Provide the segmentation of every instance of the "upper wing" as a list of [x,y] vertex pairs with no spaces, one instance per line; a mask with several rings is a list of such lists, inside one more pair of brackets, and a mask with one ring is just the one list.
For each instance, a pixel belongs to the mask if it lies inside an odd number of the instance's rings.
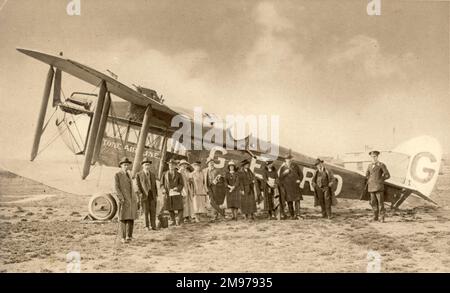
[[21,48],[17,48],[18,51],[61,70],[90,84],[98,86],[103,79],[106,83],[108,91],[121,98],[134,104],[146,107],[151,104],[153,111],[153,115],[152,122],[158,122],[169,129],[172,117],[178,114],[167,106],[140,93],[107,75],[100,72],[92,68],[69,59],[64,59],[58,56],[51,55],[36,51]]

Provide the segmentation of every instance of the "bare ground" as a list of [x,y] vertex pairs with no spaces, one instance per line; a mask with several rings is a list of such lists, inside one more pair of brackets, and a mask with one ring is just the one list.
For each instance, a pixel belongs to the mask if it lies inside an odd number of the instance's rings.
[[420,200],[408,200],[398,213],[389,212],[386,224],[370,222],[371,212],[367,202],[340,200],[339,207],[335,209],[336,218],[331,221],[320,219],[318,210],[312,208],[312,198],[308,197],[302,203],[303,220],[271,221],[261,218],[255,221],[223,221],[215,223],[205,222],[149,232],[144,229],[142,219],[136,222],[135,239],[132,243],[123,245],[117,239],[118,222],[95,223],[83,221],[89,197],[67,194],[1,170],[0,175],[0,272],[64,272],[66,268],[66,253],[77,250],[81,255],[81,271],[86,272],[314,272],[366,272],[368,250],[377,250],[382,256],[382,272],[450,272],[450,174],[440,176],[433,198],[442,205],[438,208],[427,204]]

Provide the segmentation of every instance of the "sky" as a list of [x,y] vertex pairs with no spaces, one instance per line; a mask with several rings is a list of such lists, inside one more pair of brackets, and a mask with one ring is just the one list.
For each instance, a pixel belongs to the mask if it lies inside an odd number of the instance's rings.
[[[64,52],[64,56],[102,71],[111,70],[119,76],[119,81],[138,84],[152,88],[163,94],[168,105],[182,106],[189,109],[200,106],[206,111],[223,117],[229,114],[255,114],[280,115],[280,144],[306,154],[335,156],[346,152],[363,151],[365,145],[379,149],[392,149],[396,144],[419,135],[430,135],[438,139],[446,152],[450,152],[449,29],[450,6],[448,1],[418,1],[382,0],[381,16],[368,16],[366,10],[367,0],[266,1],[182,0],[148,1],[81,0],[81,16],[70,16],[65,12],[69,0],[28,1],[24,0],[0,0],[0,145],[3,157],[28,156],[43,90],[47,66],[16,51],[16,47],[29,48],[53,54]],[[70,86],[76,84],[64,75],[63,88],[66,93],[81,90]],[[88,90],[93,90],[91,86],[82,85]]]

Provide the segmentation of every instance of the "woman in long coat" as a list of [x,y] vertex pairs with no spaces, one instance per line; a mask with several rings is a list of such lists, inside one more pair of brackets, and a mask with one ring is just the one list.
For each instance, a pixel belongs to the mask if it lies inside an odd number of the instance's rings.
[[132,181],[131,176],[128,171],[129,166],[131,165],[131,161],[127,158],[123,158],[119,163],[121,170],[116,173],[114,179],[115,182],[114,187],[116,195],[119,201],[119,207],[118,216],[120,223],[120,227],[121,239],[122,243],[131,241],[132,237],[134,224],[134,220],[137,219],[138,200],[133,191],[133,185]]
[[264,192],[264,210],[268,212],[269,219],[274,219],[275,213],[274,199],[276,195],[279,195],[278,186],[278,176],[276,168],[273,165],[273,161],[267,161],[263,172]]
[[249,168],[251,163],[247,160],[243,160],[241,163],[242,168],[239,174],[239,179],[241,191],[241,211],[245,216],[247,220],[249,218],[254,219],[254,214],[257,210],[254,189],[255,178],[253,173]]
[[185,160],[181,160],[179,164],[179,172],[181,175],[183,179],[183,187],[182,191],[183,201],[183,215],[186,221],[190,221],[194,218],[193,195],[193,191],[192,182],[190,179],[190,173],[188,169],[187,168],[191,165]]
[[208,200],[207,193],[207,188],[204,174],[201,169],[201,162],[198,161],[192,164],[194,170],[189,177],[191,181],[193,189],[193,208],[195,216],[195,221],[198,222],[200,221],[202,215],[206,215],[207,213]]
[[176,169],[176,162],[172,159],[170,159],[169,163],[169,169],[164,174],[162,178],[161,188],[163,192],[165,199],[165,209],[168,210],[172,221],[171,225],[176,225],[175,212],[177,210],[178,224],[183,223],[183,199],[181,193],[183,186],[183,180],[181,175]]
[[232,213],[232,219],[237,221],[237,215],[239,207],[240,209],[241,203],[240,205],[241,200],[239,179],[239,175],[236,171],[236,164],[231,160],[228,165],[228,170],[225,176],[225,182],[228,188],[226,197],[227,207],[231,209]]

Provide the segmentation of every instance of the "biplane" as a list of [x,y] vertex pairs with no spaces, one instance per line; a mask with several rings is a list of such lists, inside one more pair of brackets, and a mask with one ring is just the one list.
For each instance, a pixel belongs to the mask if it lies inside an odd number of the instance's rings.
[[[49,67],[38,117],[30,159],[34,161],[39,151],[41,137],[47,125],[46,115],[51,94],[53,89],[52,106],[57,113],[56,125],[65,144],[74,155],[82,159],[81,179],[70,176],[69,180],[73,183],[79,180],[78,185],[83,185],[89,177],[91,169],[96,166],[108,166],[115,170],[121,157],[126,156],[133,160],[132,175],[139,171],[140,163],[144,156],[151,158],[153,170],[159,179],[165,168],[165,162],[171,158],[205,162],[209,157],[214,159],[216,168],[224,168],[229,160],[239,161],[245,159],[251,159],[251,168],[257,177],[261,179],[261,172],[265,166],[266,153],[257,146],[252,149],[239,147],[248,143],[248,138],[234,139],[232,147],[214,142],[208,149],[186,149],[179,147],[182,142],[172,139],[179,126],[172,126],[172,119],[178,115],[184,115],[188,121],[193,122],[191,116],[164,104],[161,96],[154,90],[138,86],[134,88],[119,82],[116,75],[108,75],[70,59],[35,51],[18,48],[19,52],[45,63]],[[385,182],[386,202],[391,203],[391,207],[398,208],[411,194],[435,204],[430,195],[436,182],[441,162],[442,153],[439,143],[432,137],[420,137],[404,143],[381,158],[391,171],[392,178]],[[364,193],[366,180],[363,169],[349,169],[330,163],[325,163],[333,171],[337,180],[334,189],[337,198],[354,199],[359,200]],[[281,146],[277,146],[279,151],[275,159],[275,167],[280,167],[287,155],[292,155],[294,163],[298,165],[303,173],[303,180],[300,185],[304,195],[314,195],[314,189],[310,183],[315,171],[314,158]],[[96,192],[89,204],[89,212],[93,218],[105,220],[113,218],[117,208],[114,195],[107,189]],[[61,97],[62,77],[63,72],[99,89],[97,93],[74,92],[68,97]],[[192,133],[192,141],[201,145],[204,132],[216,127],[213,122],[202,126],[203,132],[199,136]],[[230,136],[230,129],[221,129],[226,137]],[[58,187],[64,190],[64,185]]]

